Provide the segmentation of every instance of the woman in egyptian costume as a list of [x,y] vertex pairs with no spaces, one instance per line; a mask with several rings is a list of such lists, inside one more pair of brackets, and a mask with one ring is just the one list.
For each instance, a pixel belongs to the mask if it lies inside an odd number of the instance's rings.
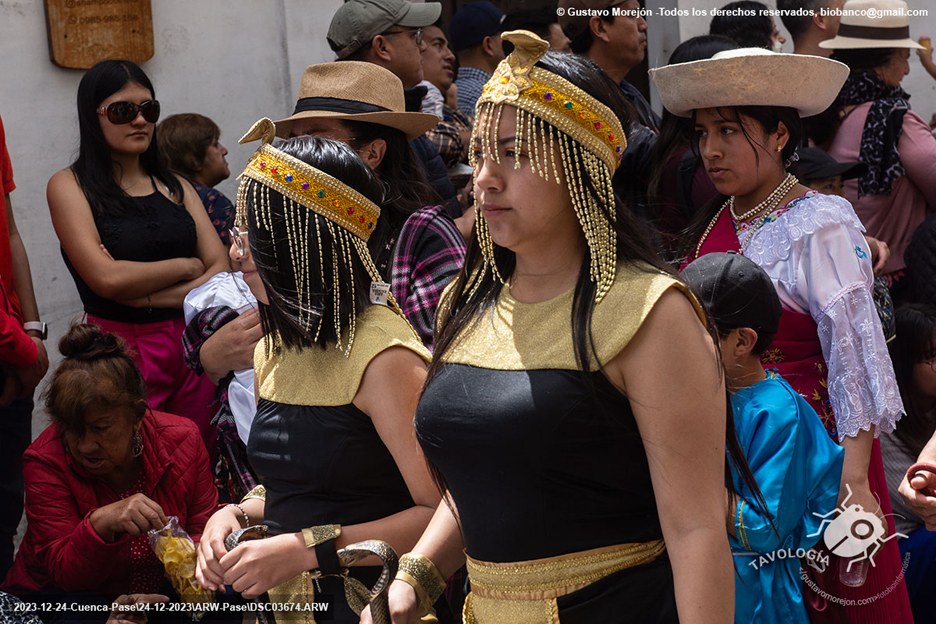
[[[264,118],[240,142],[263,141],[242,174],[237,199],[236,230],[230,254],[245,266],[245,280],[258,300],[264,335],[255,349],[255,365],[258,406],[247,449],[261,483],[238,504],[225,506],[211,517],[199,547],[198,579],[213,590],[228,585],[248,599],[267,593],[276,613],[279,604],[329,603],[327,622],[355,622],[383,568],[378,565],[359,565],[343,571],[336,551],[351,543],[379,538],[401,553],[412,548],[440,501],[412,432],[416,404],[430,357],[376,270],[366,245],[380,215],[381,186],[362,160],[345,144],[323,138],[297,137],[273,148],[274,123]],[[268,527],[265,538],[245,541],[228,551],[224,540],[236,530],[262,524]],[[290,622],[315,622],[314,610],[276,614]]]
[[467,561],[471,589],[462,612],[466,623],[641,622],[730,622],[733,608],[733,577],[725,523],[726,403],[718,359],[697,302],[654,254],[631,214],[615,197],[610,183],[627,143],[620,119],[628,120],[619,90],[590,60],[547,51],[548,44],[525,30],[502,35],[516,47],[486,85],[477,107],[473,133],[477,235],[464,269],[445,292],[439,314],[435,354],[416,416],[416,434],[446,496],[416,547],[404,556],[389,598],[395,622],[410,622],[429,607],[445,586],[442,579]]

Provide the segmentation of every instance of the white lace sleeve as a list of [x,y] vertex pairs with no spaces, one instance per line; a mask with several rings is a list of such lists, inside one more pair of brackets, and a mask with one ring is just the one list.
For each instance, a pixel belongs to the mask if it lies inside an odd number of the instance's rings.
[[904,410],[880,323],[869,288],[862,284],[857,284],[833,301],[817,318],[818,334],[828,367],[829,393],[839,438],[852,437],[874,425],[876,434],[893,431]]
[[880,322],[871,294],[873,274],[868,247],[861,233],[861,225],[848,201],[837,197],[813,196],[782,217],[774,225],[780,225],[785,217],[793,217],[785,229],[787,244],[779,246],[793,266],[792,294],[805,304],[818,326],[818,335],[828,368],[828,391],[840,441],[876,425],[876,433],[892,431],[904,411]]

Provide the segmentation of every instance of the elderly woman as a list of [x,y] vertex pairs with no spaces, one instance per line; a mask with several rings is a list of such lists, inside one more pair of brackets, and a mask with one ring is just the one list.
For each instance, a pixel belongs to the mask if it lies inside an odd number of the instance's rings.
[[213,187],[230,177],[230,172],[226,157],[228,151],[220,142],[220,130],[216,123],[208,117],[194,113],[183,113],[169,116],[159,123],[157,137],[158,148],[170,169],[182,175],[192,183],[224,245],[230,244],[228,232],[229,222],[234,210],[233,205],[225,195]]
[[[916,229],[936,204],[936,143],[926,122],[909,108],[909,94],[900,87],[903,78],[909,71],[909,50],[923,47],[909,38],[909,18],[843,17],[838,36],[821,43],[821,47],[834,50],[832,58],[847,64],[851,72],[831,110],[837,115],[839,126],[826,151],[839,162],[860,160],[868,165],[869,171],[859,178],[845,183],[845,194],[870,236],[883,240],[891,248],[892,256],[885,270],[894,299],[899,302],[907,290],[905,251]],[[907,9],[907,4],[899,0],[850,0],[844,9]]]
[[64,360],[53,375],[45,403],[53,422],[30,446],[23,458],[26,493],[27,533],[3,589],[21,597],[37,593],[94,594],[109,601],[122,593],[166,593],[164,569],[149,545],[146,534],[150,529],[163,527],[172,515],[196,542],[217,502],[206,451],[194,424],[187,419],[147,409],[143,379],[121,338],[90,324],[74,325],[58,345]]

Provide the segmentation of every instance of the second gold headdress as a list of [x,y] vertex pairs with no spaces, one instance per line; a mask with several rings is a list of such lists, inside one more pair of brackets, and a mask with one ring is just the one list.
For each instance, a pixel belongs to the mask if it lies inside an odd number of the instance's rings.
[[[298,323],[317,342],[323,321],[321,306],[314,302],[328,290],[325,283],[326,270],[332,274],[334,282],[331,288],[333,300],[335,332],[338,337],[337,347],[349,356],[354,338],[357,313],[355,297],[350,295],[347,341],[342,345],[341,317],[341,290],[338,286],[338,265],[343,264],[347,269],[353,290],[354,272],[350,254],[356,253],[373,283],[384,284],[367,247],[367,241],[375,228],[380,214],[380,208],[362,194],[337,179],[274,147],[276,127],[269,118],[259,120],[240,140],[240,144],[260,139],[261,145],[250,159],[240,179],[236,202],[236,225],[241,227],[247,224],[249,202],[254,208],[255,227],[272,232],[270,191],[282,195],[291,267],[295,273]],[[318,242],[317,251],[321,284],[311,284],[310,234],[310,211],[324,218],[324,228],[313,218],[314,237]],[[332,251],[329,265],[323,256],[322,241],[325,236],[330,238]],[[406,319],[391,294],[387,292],[387,305]]]
[[[533,170],[544,179],[554,178],[557,184],[563,183],[560,171],[564,172],[575,211],[586,237],[591,258],[590,277],[597,286],[596,300],[600,301],[614,282],[616,267],[615,199],[611,180],[626,148],[626,138],[620,121],[611,109],[563,77],[535,65],[548,49],[549,44],[530,31],[519,30],[502,33],[502,38],[514,44],[515,50],[502,62],[485,86],[476,106],[472,143],[479,142],[483,153],[499,162],[496,135],[504,106],[514,106],[516,111],[515,151],[520,152],[525,145]],[[493,242],[482,214],[476,210],[476,227],[485,262],[484,270],[490,269],[503,282],[493,258]],[[594,194],[588,191],[582,167],[596,188]],[[470,165],[477,166],[475,151],[471,150]]]

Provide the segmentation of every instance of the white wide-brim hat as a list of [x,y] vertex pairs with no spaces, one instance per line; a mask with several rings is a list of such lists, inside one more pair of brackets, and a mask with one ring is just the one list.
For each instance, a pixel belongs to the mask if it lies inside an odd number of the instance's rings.
[[693,110],[732,106],[773,106],[795,108],[803,118],[821,113],[833,103],[849,74],[849,69],[845,64],[818,56],[775,53],[762,48],[741,48],[717,53],[710,59],[670,65],[650,70],[650,75],[667,110],[680,117],[690,117]]
[[902,0],[848,0],[843,7],[837,36],[819,43],[819,47],[826,49],[911,48],[924,49],[922,45],[910,38],[908,4]]

